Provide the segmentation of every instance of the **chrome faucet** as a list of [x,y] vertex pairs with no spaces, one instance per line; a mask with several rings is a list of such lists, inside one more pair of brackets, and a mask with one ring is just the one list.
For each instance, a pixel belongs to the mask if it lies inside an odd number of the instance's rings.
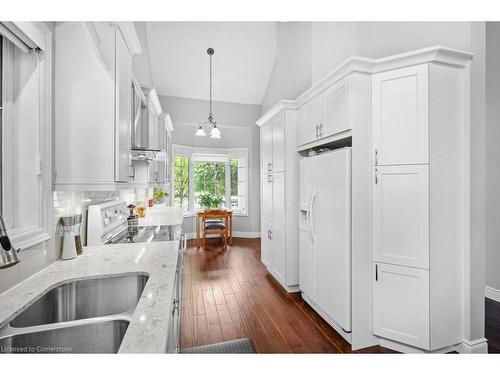
[[1,215],[0,216],[0,269],[7,268],[19,263],[19,259],[17,253],[18,252],[12,245],[8,237],[6,229],[5,224]]

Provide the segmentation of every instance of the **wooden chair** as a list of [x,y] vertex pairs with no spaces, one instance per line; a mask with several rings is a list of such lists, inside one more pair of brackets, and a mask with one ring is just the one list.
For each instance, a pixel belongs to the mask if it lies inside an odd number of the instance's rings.
[[228,249],[227,248],[227,243],[229,231],[228,230],[228,216],[226,210],[212,210],[208,211],[205,211],[202,216],[203,230],[203,245],[205,246],[206,242],[206,238],[207,234],[219,234],[223,240],[224,246],[224,250]]

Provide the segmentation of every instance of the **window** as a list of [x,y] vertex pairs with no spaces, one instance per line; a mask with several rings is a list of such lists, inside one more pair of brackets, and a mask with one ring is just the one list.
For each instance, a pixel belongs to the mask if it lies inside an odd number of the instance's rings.
[[174,205],[178,207],[183,207],[187,211],[189,211],[189,158],[185,156],[175,156],[174,169]]
[[247,177],[246,158],[236,158],[230,160],[231,170],[231,210],[238,212],[246,212],[247,182]]
[[174,206],[183,207],[188,214],[204,209],[199,201],[201,194],[209,194],[222,200],[222,207],[230,209],[237,215],[247,215],[247,174],[248,152],[247,148],[215,149],[210,149],[177,145],[173,145],[174,162],[173,171],[174,180],[173,185]]
[[203,209],[202,205],[198,201],[201,194],[210,194],[215,197],[224,198],[223,207],[227,207],[227,204],[225,196],[225,182],[226,162],[202,161],[194,161],[194,194],[195,210]]
[[4,35],[0,38],[1,50],[0,57],[1,63],[0,128],[1,200],[0,213],[4,220],[11,240],[16,248],[25,249],[50,239],[52,216],[51,181],[52,173],[51,145],[52,101],[52,33],[50,28],[42,23],[24,23],[25,31],[40,42],[40,48],[36,49],[25,45],[12,34],[4,30],[13,23],[0,22],[0,32]]

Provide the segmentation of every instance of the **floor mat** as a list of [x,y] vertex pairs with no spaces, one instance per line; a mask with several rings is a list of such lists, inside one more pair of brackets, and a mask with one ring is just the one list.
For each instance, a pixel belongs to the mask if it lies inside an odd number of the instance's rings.
[[214,344],[207,345],[189,348],[181,350],[181,354],[247,354],[256,353],[254,346],[252,342],[249,338],[244,338],[242,339],[234,340],[222,342]]

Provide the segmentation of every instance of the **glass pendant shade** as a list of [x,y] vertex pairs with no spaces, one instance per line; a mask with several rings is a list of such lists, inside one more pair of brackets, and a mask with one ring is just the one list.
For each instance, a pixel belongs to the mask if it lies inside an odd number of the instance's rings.
[[213,138],[221,138],[221,133],[220,131],[216,126],[215,124],[211,131],[210,136]]
[[195,136],[202,136],[200,137],[206,136],[206,134],[201,125],[200,125],[197,131],[196,130]]

